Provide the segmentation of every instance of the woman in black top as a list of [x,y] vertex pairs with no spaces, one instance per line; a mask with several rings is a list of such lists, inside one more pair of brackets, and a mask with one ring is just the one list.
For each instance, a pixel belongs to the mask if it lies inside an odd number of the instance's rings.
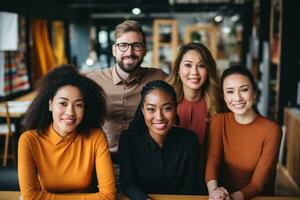
[[150,198],[146,194],[198,194],[200,189],[199,164],[199,144],[196,134],[192,131],[174,126],[177,116],[176,111],[177,107],[176,94],[172,86],[163,81],[156,81],[148,82],[143,88],[141,95],[141,101],[134,118],[130,124],[128,129],[122,132],[119,143],[120,166],[121,182],[123,193],[131,199],[141,200]]

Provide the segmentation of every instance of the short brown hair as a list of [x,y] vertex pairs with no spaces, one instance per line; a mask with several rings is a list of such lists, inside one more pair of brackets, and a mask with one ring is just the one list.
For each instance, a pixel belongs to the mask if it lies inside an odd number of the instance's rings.
[[143,38],[143,42],[146,46],[145,36],[144,31],[143,31],[141,26],[139,22],[134,20],[125,20],[125,21],[117,25],[115,31],[115,40],[119,37],[124,33],[129,32],[136,32],[141,34]]

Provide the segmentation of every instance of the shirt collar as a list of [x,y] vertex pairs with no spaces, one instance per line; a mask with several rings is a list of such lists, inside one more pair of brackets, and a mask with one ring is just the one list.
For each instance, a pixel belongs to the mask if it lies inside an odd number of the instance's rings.
[[149,131],[145,132],[145,137],[151,149],[151,150],[155,151],[156,150],[160,150],[164,148],[165,148],[165,147],[170,139],[171,139],[173,128],[171,128],[167,135],[166,136],[166,137],[162,146],[162,148],[160,148],[158,144],[154,141],[150,135]]
[[58,145],[59,143],[63,141],[67,142],[72,141],[70,142],[74,142],[74,141],[76,137],[76,132],[73,132],[68,135],[65,137],[63,137],[56,132],[53,128],[52,123],[48,129],[48,135],[47,133],[49,140],[50,138],[51,143],[55,144],[53,145]]
[[117,71],[117,67],[118,67],[116,63],[113,67],[112,72],[112,77],[114,86],[115,85],[126,82],[128,84],[133,83],[131,82],[135,81],[139,82],[142,78],[142,72],[143,70],[141,66],[139,67],[132,73],[130,75],[128,78],[128,80],[125,80],[125,81],[121,79]]

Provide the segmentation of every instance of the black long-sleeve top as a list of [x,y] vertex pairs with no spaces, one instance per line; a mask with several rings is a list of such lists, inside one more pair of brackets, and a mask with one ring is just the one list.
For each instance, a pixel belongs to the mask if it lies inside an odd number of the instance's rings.
[[137,199],[138,200],[147,199],[147,194],[198,194],[200,189],[199,164],[199,145],[197,137],[195,133],[189,130],[177,127],[173,127],[167,135],[161,149],[153,140],[148,132],[139,132],[128,129],[122,132],[119,143],[120,171],[122,190],[124,194],[133,200]]

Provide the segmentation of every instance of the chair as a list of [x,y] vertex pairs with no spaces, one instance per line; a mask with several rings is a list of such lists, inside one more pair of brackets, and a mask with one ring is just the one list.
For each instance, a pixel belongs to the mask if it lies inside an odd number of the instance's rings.
[[18,179],[18,173],[17,168],[13,167],[3,167],[5,168],[0,167],[0,191],[20,191]]
[[284,124],[282,127],[282,137],[280,147],[278,159],[278,162],[279,164],[283,164],[283,160],[285,147],[286,143],[286,127]]
[[[16,158],[15,153],[13,133],[15,132],[15,128],[14,124],[11,123],[11,120],[9,110],[8,102],[1,102],[0,105],[2,109],[0,110],[4,113],[3,117],[5,118],[6,123],[4,124],[0,124],[0,136],[4,136],[5,140],[4,139],[4,144],[3,163],[4,168],[7,164],[7,162],[8,158],[12,158],[13,160],[14,165],[16,165]],[[9,150],[9,146],[10,138],[12,144],[11,151],[12,151],[10,155],[8,152]]]

